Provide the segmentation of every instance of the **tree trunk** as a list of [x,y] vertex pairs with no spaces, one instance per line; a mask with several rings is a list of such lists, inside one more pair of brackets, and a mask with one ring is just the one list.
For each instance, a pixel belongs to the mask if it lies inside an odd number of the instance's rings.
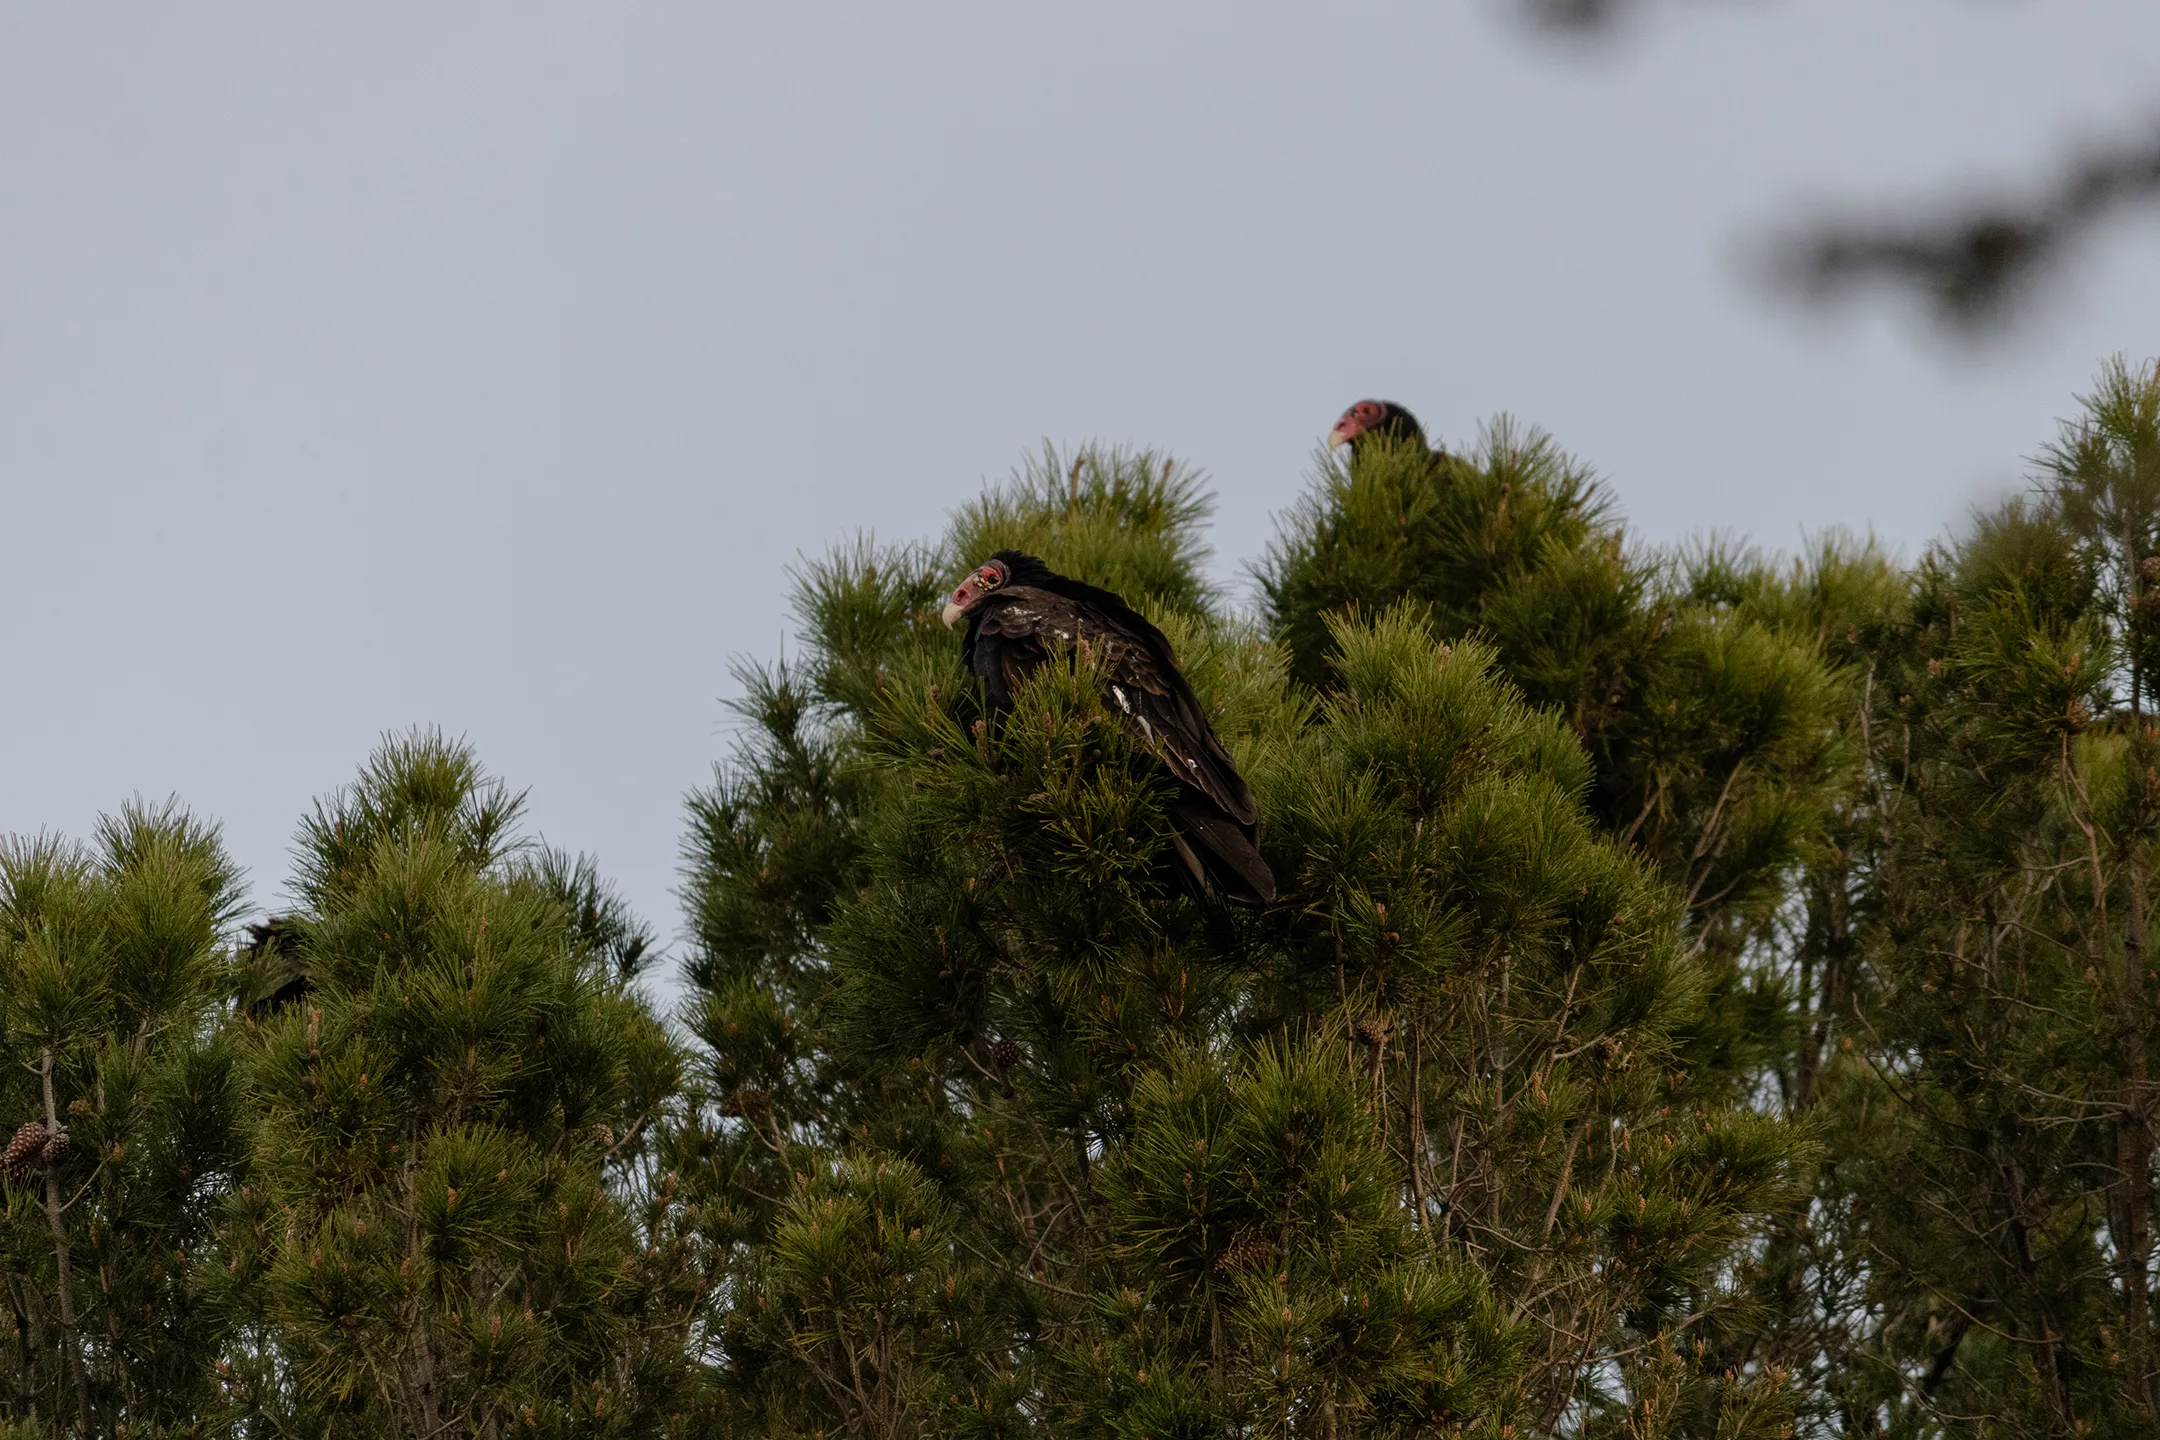
[[2152,1145],[2146,1028],[2147,1000],[2144,979],[2145,885],[2140,863],[2134,858],[2125,868],[2128,916],[2123,939],[2122,982],[2124,1023],[2119,1038],[2123,1084],[2122,1115],[2116,1126],[2117,1159],[2122,1229],[2116,1237],[2126,1310],[2124,1328],[2131,1342],[2134,1371],[2133,1400],[2149,1421],[2156,1418],[2150,1326],[2149,1269],[2152,1245]]
[[[429,1337],[427,1297],[423,1296],[416,1300],[411,1332],[413,1367],[410,1382],[424,1434],[433,1435],[441,1430],[438,1378]],[[418,1257],[420,1246],[415,1180],[418,1151],[417,1143],[408,1139],[404,1171],[404,1196],[407,1224],[407,1256]]]
[[1411,1029],[1408,1065],[1409,1099],[1406,1123],[1408,1155],[1414,1212],[1420,1236],[1430,1242],[1428,1205],[1423,1163],[1423,1155],[1426,1143],[1422,1088],[1422,1016]]
[[[79,1430],[86,1435],[91,1433],[91,1406],[72,1288],[72,1259],[64,1225],[59,1179],[54,1165],[45,1166],[45,1210],[54,1245],[57,1274],[57,1305],[63,1340],[64,1357],[76,1394]],[[60,1134],[53,1075],[55,1056],[48,1047],[41,1054],[41,1077],[47,1134]]]

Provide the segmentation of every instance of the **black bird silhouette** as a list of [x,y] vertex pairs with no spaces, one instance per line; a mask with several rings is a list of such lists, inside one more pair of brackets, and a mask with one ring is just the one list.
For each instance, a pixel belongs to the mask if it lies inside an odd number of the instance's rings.
[[1275,879],[1256,848],[1258,810],[1232,759],[1217,738],[1162,632],[1112,592],[1056,574],[1035,556],[1005,549],[993,555],[956,588],[942,615],[948,627],[967,621],[962,657],[981,683],[988,708],[994,713],[1007,709],[1020,683],[1055,654],[1079,647],[1100,669],[1107,708],[1178,783],[1168,810],[1178,857],[1189,880],[1200,895],[1252,906],[1274,899]]
[[248,927],[250,939],[239,958],[244,1013],[252,1020],[262,1020],[305,997],[315,989],[312,966],[302,951],[304,932],[296,916],[274,916]]

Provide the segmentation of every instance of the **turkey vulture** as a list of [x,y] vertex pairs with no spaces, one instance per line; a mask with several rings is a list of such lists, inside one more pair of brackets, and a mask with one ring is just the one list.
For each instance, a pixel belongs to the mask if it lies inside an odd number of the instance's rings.
[[312,968],[301,952],[303,933],[296,916],[272,916],[265,922],[248,926],[250,939],[240,958],[243,1011],[252,1020],[261,1020],[306,996],[315,988]]
[[1053,655],[1078,645],[1102,670],[1106,706],[1178,783],[1169,807],[1174,845],[1187,877],[1200,894],[1251,906],[1274,899],[1275,880],[1256,847],[1258,810],[1234,763],[1212,730],[1166,639],[1156,627],[1108,590],[1059,576],[1034,556],[1005,549],[994,554],[959,585],[942,613],[948,627],[967,621],[962,659],[978,679],[992,714],[1008,709],[1020,684]]
[[1355,403],[1342,414],[1328,437],[1330,448],[1348,444],[1355,450],[1366,437],[1377,436],[1400,440],[1413,439],[1422,448],[1430,448],[1419,422],[1406,408],[1392,402],[1366,399]]

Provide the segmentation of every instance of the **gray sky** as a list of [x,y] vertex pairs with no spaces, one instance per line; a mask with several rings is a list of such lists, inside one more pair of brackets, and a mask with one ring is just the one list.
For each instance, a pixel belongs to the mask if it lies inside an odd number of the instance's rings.
[[1983,495],[2007,489],[2106,353],[2160,351],[2160,224],[2111,231],[2007,346],[1948,345],[1889,305],[1804,317],[1749,288],[1743,242],[1816,203],[1964,176],[2027,174],[2066,142],[2144,118],[2160,77],[2160,9],[2146,0],[2006,4],[1865,0],[1662,7],[1622,45],[1591,54],[1533,39],[1493,0],[1391,4],[678,4],[58,5],[0,0],[0,646],[0,830],[76,832],[131,793],[174,794],[222,822],[264,905],[277,903],[296,819],[388,730],[437,722],[533,795],[533,820],[552,842],[590,851],[669,936],[682,796],[725,750],[730,656],[776,653],[786,628],[784,565],[856,529],[912,537],[1042,438],[1130,440],[1174,449],[1215,476],[1222,574],[1257,555],[1337,412],[1366,393],[1401,399],[1446,437],[1503,408],[1546,427],[1607,474],[1637,530],[1661,542],[1716,528],[1782,547],[1827,524],[1869,527],[1911,551]]

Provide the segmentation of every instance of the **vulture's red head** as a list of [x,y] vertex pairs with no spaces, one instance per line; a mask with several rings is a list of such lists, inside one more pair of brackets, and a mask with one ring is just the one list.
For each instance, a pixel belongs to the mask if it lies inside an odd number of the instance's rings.
[[956,625],[988,596],[1011,581],[1013,568],[1000,557],[993,557],[964,579],[952,593],[942,612],[942,618],[947,628]]
[[1344,412],[1329,434],[1328,441],[1331,448],[1347,444],[1354,446],[1366,437],[1377,435],[1399,440],[1414,439],[1422,446],[1426,443],[1422,427],[1407,409],[1392,402],[1366,399],[1355,403]]

